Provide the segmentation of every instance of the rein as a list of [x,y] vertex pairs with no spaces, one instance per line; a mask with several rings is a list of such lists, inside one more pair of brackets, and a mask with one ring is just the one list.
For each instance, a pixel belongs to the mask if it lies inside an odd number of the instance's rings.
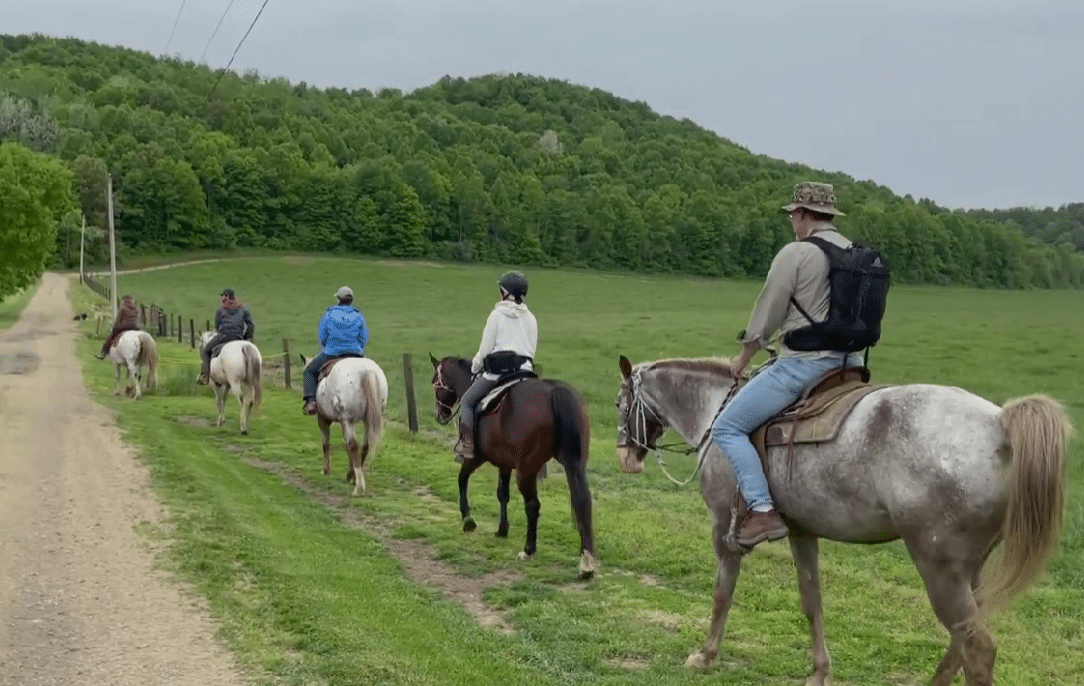
[[[709,440],[712,425],[738,390],[741,378],[735,377],[720,408],[716,413],[698,444],[685,450],[676,450],[672,448],[684,443],[676,443],[659,446],[651,446],[631,435],[627,428],[627,420],[620,430],[620,434],[624,436],[634,445],[654,454],[661,470],[668,479],[680,486],[688,484],[699,472],[706,457],[707,451],[705,447]],[[635,417],[635,426],[641,429],[641,435],[646,436],[646,412],[650,411],[654,418],[664,427],[669,425],[655,410],[648,406],[642,389],[640,372],[636,372],[630,379],[630,386],[632,398],[629,415]],[[683,481],[679,481],[668,472],[661,454],[662,450],[687,455],[697,451],[698,460],[693,472]],[[618,447],[628,447],[629,443],[619,443]]]

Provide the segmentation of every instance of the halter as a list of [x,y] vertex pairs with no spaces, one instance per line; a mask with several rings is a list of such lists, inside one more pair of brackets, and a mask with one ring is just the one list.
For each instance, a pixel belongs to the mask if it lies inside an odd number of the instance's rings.
[[[437,405],[449,413],[448,419],[440,422],[443,424],[449,423],[459,411],[458,402],[458,394],[453,387],[447,385],[444,379],[442,365],[436,366],[436,379],[432,385],[436,391],[447,391],[457,398],[450,405],[440,401],[439,394],[435,397]],[[439,414],[438,421],[440,421]]]
[[[735,377],[720,408],[716,413],[698,444],[685,450],[676,450],[672,448],[683,443],[676,443],[653,447],[631,435],[628,429],[628,419],[635,417],[634,428],[639,428],[646,441],[646,418],[649,411],[665,430],[669,425],[659,413],[648,405],[642,385],[642,372],[638,370],[629,377],[631,401],[626,421],[619,427],[619,437],[618,448],[629,448],[631,444],[655,455],[661,470],[672,482],[680,486],[688,484],[698,473],[702,467],[707,451],[705,447],[710,436],[711,426],[738,390],[740,377]],[[688,455],[694,451],[698,452],[698,462],[691,475],[683,481],[678,481],[667,470],[661,454],[661,450]]]

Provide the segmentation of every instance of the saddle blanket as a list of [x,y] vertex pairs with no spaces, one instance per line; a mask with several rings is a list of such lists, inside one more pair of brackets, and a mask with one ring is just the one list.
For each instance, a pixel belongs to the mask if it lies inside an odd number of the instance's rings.
[[499,380],[496,386],[479,401],[476,412],[476,415],[480,416],[494,407],[501,396],[514,385],[531,378],[538,378],[535,373],[528,371],[521,371],[509,375]]

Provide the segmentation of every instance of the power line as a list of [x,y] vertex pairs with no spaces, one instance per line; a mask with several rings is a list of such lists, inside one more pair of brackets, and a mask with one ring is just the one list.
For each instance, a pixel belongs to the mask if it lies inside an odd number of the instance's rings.
[[173,37],[179,21],[179,19],[183,10],[186,0],[182,0],[181,4],[176,17],[164,50],[163,54],[168,56],[168,49]]
[[203,62],[206,52],[222,24],[225,17],[235,0],[230,0],[217,25],[210,37],[201,55],[200,62]]
[[250,26],[242,38],[226,66],[223,69],[220,73],[218,78],[212,87],[207,97],[208,103],[211,95],[221,80],[225,72],[229,69],[241,46],[251,31],[266,5],[268,0],[264,0],[261,7]]

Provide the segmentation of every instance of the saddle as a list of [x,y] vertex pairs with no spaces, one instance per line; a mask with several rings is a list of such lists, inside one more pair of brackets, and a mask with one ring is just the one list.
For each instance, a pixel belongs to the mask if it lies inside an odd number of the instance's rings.
[[526,370],[519,370],[500,377],[493,389],[479,400],[476,409],[476,417],[481,417],[496,411],[504,394],[516,384],[525,380],[538,377],[535,372]]
[[365,355],[354,352],[346,352],[323,363],[320,367],[320,374],[317,375],[317,384],[319,384],[327,375],[332,373],[332,368],[338,363],[349,358],[364,358]]
[[870,371],[862,365],[830,371],[813,382],[799,399],[752,432],[750,438],[760,458],[766,476],[770,473],[767,452],[769,446],[788,446],[788,465],[792,464],[794,444],[826,443],[835,439],[843,422],[850,414],[857,403],[869,393],[890,386],[886,384],[875,385],[869,384]]

